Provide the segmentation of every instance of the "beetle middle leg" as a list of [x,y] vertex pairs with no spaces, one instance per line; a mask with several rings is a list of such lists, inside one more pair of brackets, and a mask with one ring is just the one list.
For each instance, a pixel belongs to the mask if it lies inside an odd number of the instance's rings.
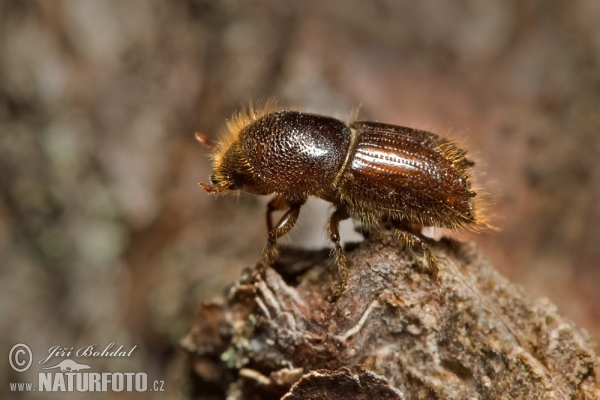
[[331,302],[335,301],[343,292],[347,286],[348,268],[344,251],[341,245],[339,230],[339,223],[344,220],[350,217],[347,211],[344,207],[338,206],[330,217],[328,224],[328,231],[330,240],[334,243],[334,247],[332,250],[331,254],[338,269],[340,283],[338,284],[334,283],[332,289],[332,295],[327,299]]

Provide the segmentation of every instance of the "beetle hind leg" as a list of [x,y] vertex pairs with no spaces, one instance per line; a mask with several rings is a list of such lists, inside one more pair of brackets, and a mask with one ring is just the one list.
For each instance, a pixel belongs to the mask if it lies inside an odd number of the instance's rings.
[[445,299],[442,293],[440,281],[438,277],[439,267],[439,263],[438,259],[425,242],[419,235],[408,230],[400,223],[396,222],[394,224],[394,234],[404,248],[405,247],[414,250],[415,248],[419,248],[423,254],[425,261],[424,270],[431,275],[436,284],[439,300],[441,304],[445,304]]
[[417,249],[421,251],[425,260],[424,270],[431,275],[439,286],[438,278],[439,262],[437,258],[423,239],[416,234],[399,227],[395,225],[394,234],[395,236],[402,246],[413,251]]

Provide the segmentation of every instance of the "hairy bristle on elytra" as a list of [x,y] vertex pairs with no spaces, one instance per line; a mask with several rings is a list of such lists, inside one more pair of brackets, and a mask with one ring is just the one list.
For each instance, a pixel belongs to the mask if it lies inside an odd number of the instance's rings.
[[499,229],[491,223],[489,213],[490,205],[489,195],[482,188],[477,185],[477,182],[481,176],[474,173],[474,169],[472,168],[475,163],[471,161],[471,156],[467,157],[467,152],[453,140],[444,137],[440,137],[442,141],[437,147],[444,157],[453,163],[455,167],[466,179],[470,186],[470,189],[477,194],[472,200],[475,212],[475,220],[470,224],[458,224],[456,228],[464,228],[476,232],[489,229],[494,230]]
[[474,200],[475,207],[476,213],[476,218],[475,223],[468,228],[472,231],[477,232],[484,230],[490,230],[497,231],[501,229],[494,225],[492,221],[493,217],[491,213],[491,209],[492,203],[490,199],[490,195],[481,188],[477,188],[473,189],[477,192],[477,196]]

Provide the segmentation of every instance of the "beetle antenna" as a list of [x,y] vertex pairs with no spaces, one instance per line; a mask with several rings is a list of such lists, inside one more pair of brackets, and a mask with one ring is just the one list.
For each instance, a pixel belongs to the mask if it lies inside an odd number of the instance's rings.
[[211,150],[211,152],[216,153],[217,149],[215,145],[203,134],[199,132],[196,132],[195,136],[198,141],[203,145]]
[[199,183],[200,186],[209,194],[219,194],[223,192],[225,192],[230,189],[230,185],[219,185],[215,186],[205,183]]

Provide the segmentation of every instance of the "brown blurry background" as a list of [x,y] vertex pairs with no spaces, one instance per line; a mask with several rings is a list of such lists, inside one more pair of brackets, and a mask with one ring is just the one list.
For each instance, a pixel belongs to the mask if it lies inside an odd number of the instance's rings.
[[[190,324],[200,301],[218,295],[242,268],[257,261],[266,236],[263,199],[246,195],[213,199],[196,184],[210,176],[208,152],[193,139],[196,129],[215,139],[230,114],[251,101],[277,97],[281,105],[298,105],[310,111],[346,118],[358,104],[363,118],[416,127],[458,137],[478,161],[477,169],[493,203],[490,211],[501,231],[471,235],[502,274],[525,286],[532,297],[548,296],[562,312],[599,339],[600,333],[600,3],[592,0],[563,1],[325,1],[106,1],[84,0],[44,1],[1,0],[0,11],[0,347],[1,394],[10,382],[37,381],[38,361],[54,345],[77,348],[88,344],[138,346],[130,359],[89,359],[94,371],[136,371],[166,382],[168,392],[159,397],[175,397],[186,389],[185,362],[176,344]],[[328,244],[322,234],[326,205],[314,201],[303,213],[299,228],[291,235],[293,243],[317,248]],[[34,352],[34,366],[25,374],[14,373],[5,359],[13,343],[26,342]],[[90,398],[91,394],[73,394],[69,398]],[[34,392],[28,399],[48,398]],[[137,394],[121,394],[119,398],[135,398]]]

